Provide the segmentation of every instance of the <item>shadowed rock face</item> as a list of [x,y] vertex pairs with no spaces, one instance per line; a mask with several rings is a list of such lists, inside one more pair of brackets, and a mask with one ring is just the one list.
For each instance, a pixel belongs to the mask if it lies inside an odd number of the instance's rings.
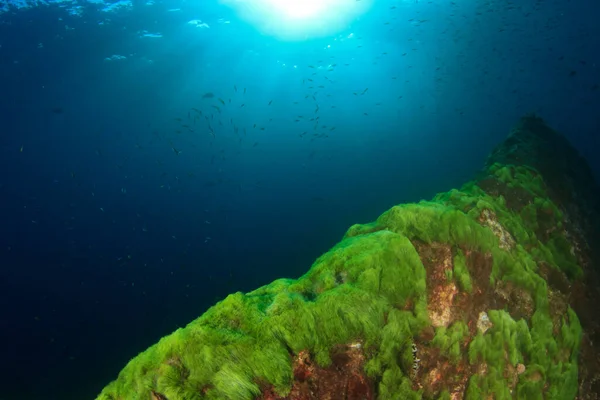
[[[544,124],[543,120],[534,116],[528,116],[521,119],[505,141],[496,147],[487,160],[486,169],[490,168],[494,163],[528,166],[534,169],[543,177],[548,197],[560,208],[564,215],[562,219],[564,236],[566,240],[562,249],[571,253],[583,270],[583,276],[579,279],[571,281],[554,268],[550,268],[547,263],[540,263],[539,275],[548,283],[550,291],[549,301],[553,314],[563,315],[567,305],[574,309],[581,323],[583,331],[579,363],[579,399],[593,399],[600,398],[600,365],[598,344],[600,344],[600,313],[596,310],[600,300],[600,190],[587,163],[568,142],[565,138]],[[543,213],[537,217],[538,225],[536,233],[541,240],[549,240],[547,232],[553,231],[558,221],[552,214]],[[487,191],[496,195],[511,189],[505,186]]]
[[115,380],[104,389],[97,399],[158,399],[162,400],[217,399],[547,399],[598,399],[600,391],[600,324],[595,309],[600,302],[598,270],[599,191],[586,164],[566,140],[534,116],[526,116],[518,123],[507,139],[492,152],[482,172],[464,187],[436,195],[432,201],[394,206],[372,223],[352,226],[339,244],[318,259],[306,274],[296,280],[281,279],[247,294],[233,293],[190,324],[168,336],[132,360]]

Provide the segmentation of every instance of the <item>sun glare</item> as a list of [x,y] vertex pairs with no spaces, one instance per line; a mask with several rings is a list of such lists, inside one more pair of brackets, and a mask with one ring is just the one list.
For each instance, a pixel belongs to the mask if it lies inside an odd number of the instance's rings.
[[225,4],[234,9],[242,19],[246,20],[255,26],[261,33],[274,36],[282,40],[301,40],[309,38],[324,37],[337,34],[345,29],[358,17],[366,12],[371,6],[373,0],[241,0],[219,0]]
[[284,16],[294,19],[299,19],[313,17],[317,17],[327,6],[327,1],[309,0],[265,0],[266,3],[270,5]]

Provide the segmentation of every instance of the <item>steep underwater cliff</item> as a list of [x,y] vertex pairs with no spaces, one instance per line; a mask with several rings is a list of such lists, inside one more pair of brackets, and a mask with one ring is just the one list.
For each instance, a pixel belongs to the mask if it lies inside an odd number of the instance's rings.
[[329,399],[515,399],[595,399],[600,397],[599,318],[594,310],[600,303],[598,272],[599,192],[588,167],[566,140],[534,116],[525,116],[493,152],[480,176],[460,189],[439,194],[432,200],[392,207],[371,224],[351,226],[341,242],[317,260],[306,274],[298,279],[279,279],[250,293],[230,295],[185,328],[179,329],[130,361],[115,381],[107,386],[97,399]]

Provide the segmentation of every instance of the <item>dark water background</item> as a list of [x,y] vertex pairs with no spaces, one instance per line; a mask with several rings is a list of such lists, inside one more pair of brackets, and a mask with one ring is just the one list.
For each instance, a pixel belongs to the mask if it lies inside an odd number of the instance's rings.
[[[569,138],[599,173],[597,153],[600,118],[600,3],[589,1],[528,1],[377,2],[370,13],[336,36],[299,42],[282,42],[257,32],[221,5],[172,2],[136,6],[110,15],[84,2],[78,16],[69,15],[69,7],[55,5],[8,11],[0,15],[0,351],[0,399],[92,399],[136,353],[203,313],[212,303],[235,291],[248,291],[279,277],[297,277],[308,270],[314,259],[334,245],[352,223],[371,221],[393,204],[423,199],[461,184],[478,172],[488,154],[523,113],[536,112]],[[192,28],[187,22],[198,17],[210,25],[209,29]],[[142,30],[162,33],[162,38],[139,37]],[[104,60],[114,54],[126,56],[125,60]],[[195,123],[193,107],[204,113]],[[216,97],[203,99],[208,91]]]

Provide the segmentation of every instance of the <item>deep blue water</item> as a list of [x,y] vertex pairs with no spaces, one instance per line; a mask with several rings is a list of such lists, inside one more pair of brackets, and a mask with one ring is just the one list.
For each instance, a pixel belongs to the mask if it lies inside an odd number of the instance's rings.
[[[100,5],[82,3],[77,15],[72,15],[74,2],[8,9],[0,15],[0,277],[1,399],[93,399],[128,360],[166,334],[196,318],[218,300],[235,291],[248,291],[279,277],[300,277],[317,257],[339,241],[350,224],[371,221],[393,204],[424,199],[468,181],[482,166],[489,151],[504,138],[521,115],[534,111],[571,140],[599,175],[598,136],[600,125],[600,3],[589,1],[470,1],[442,2],[377,0],[370,11],[338,32],[298,41],[285,41],[258,30],[228,7],[209,1],[140,3],[108,14]],[[201,18],[207,29],[188,24]],[[163,37],[142,37],[145,30]],[[106,60],[116,54],[126,58]]]

